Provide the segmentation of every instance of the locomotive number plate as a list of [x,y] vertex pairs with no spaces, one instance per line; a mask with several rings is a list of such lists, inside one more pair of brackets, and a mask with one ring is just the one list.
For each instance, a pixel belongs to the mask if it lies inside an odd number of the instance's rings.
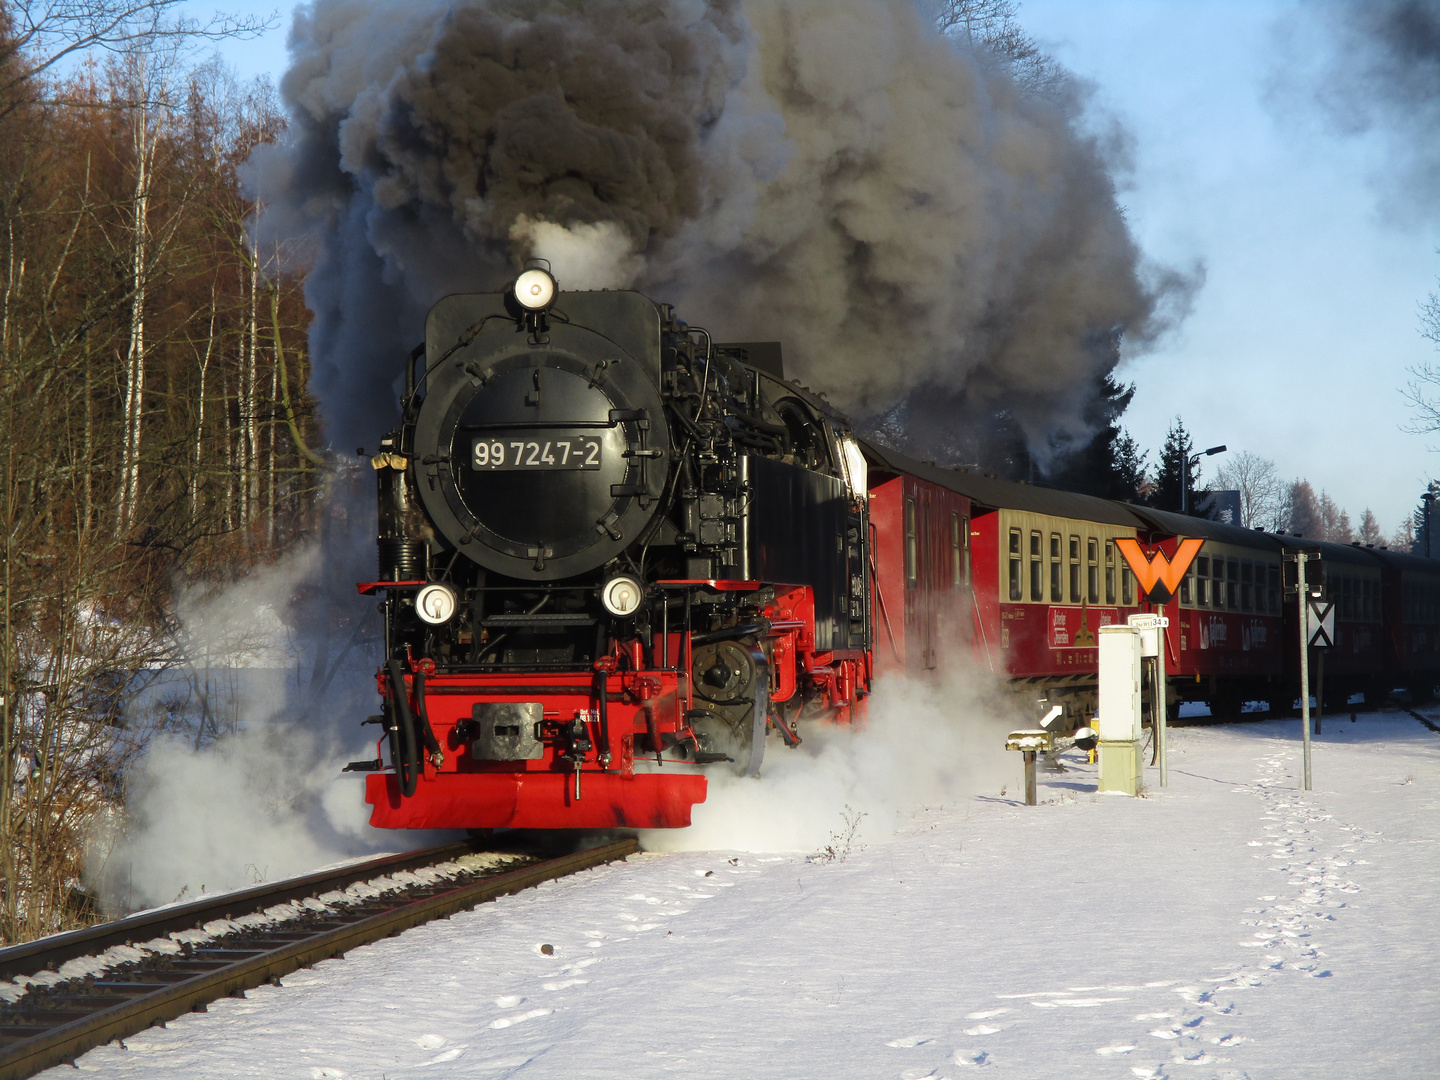
[[598,470],[601,466],[601,439],[590,436],[527,439],[475,439],[472,445],[471,468],[478,471],[583,470]]

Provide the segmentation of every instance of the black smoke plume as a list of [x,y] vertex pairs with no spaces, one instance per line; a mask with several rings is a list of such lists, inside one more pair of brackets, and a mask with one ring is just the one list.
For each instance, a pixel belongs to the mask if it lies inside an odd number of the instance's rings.
[[252,183],[271,208],[263,229],[268,240],[308,237],[315,261],[308,279],[316,385],[336,443],[365,443],[390,422],[400,359],[419,336],[424,309],[447,292],[501,286],[527,256],[550,258],[563,287],[638,287],[724,340],[783,339],[791,372],[854,413],[876,415],[907,402],[912,451],[943,444],[956,429],[1003,411],[1037,456],[1084,437],[1092,389],[1126,349],[1144,348],[1191,282],[1146,270],[1114,197],[1112,144],[1080,133],[1081,90],[1062,78],[1037,92],[990,53],[936,33],[929,8],[904,0],[497,0],[410,4],[320,0],[297,14],[282,91],[293,116],[293,140],[252,160]]
[[1271,85],[1272,97],[1287,116],[1298,115],[1302,103],[1313,103],[1332,131],[1344,136],[1378,135],[1387,148],[1386,162],[1374,178],[1384,213],[1399,225],[1440,220],[1440,0],[1321,0],[1292,12],[1280,21],[1275,36],[1279,45],[1277,71]]

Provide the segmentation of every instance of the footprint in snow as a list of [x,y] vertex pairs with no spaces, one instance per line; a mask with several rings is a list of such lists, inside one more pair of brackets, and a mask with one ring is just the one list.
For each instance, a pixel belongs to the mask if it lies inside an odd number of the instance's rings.
[[551,1014],[554,1010],[547,1008],[539,1008],[511,1017],[504,1017],[491,1022],[489,1026],[492,1029],[501,1029],[521,1023],[530,1019],[541,1017]]
[[966,1015],[965,1019],[972,1020],[985,1020],[1013,1011],[1010,1007],[974,1012]]
[[1119,997],[1105,997],[1101,998],[1061,998],[1046,1002],[1034,1001],[1030,1002],[1031,1005],[1040,1008],[1054,1008],[1063,1006],[1074,1007],[1097,1007],[1106,1003],[1126,1000]]
[[424,1034],[415,1040],[417,1046],[425,1050],[430,1050],[437,1049],[444,1045],[448,1040],[444,1037],[436,1034]]
[[517,1006],[525,1000],[522,996],[516,995],[503,995],[495,999],[494,1004],[500,1008],[512,1008]]
[[1007,1029],[1010,1025],[997,1026],[985,1024],[982,1024],[975,1027],[964,1029],[964,1034],[971,1036],[983,1036],[998,1033]]
[[982,1067],[991,1063],[988,1052],[984,1051],[973,1053],[968,1050],[957,1050],[952,1056],[952,1063],[962,1067]]
[[920,1035],[900,1037],[887,1042],[886,1045],[893,1048],[912,1048],[932,1041],[933,1037]]
[[1103,1056],[1108,1056],[1118,1054],[1126,1054],[1131,1052],[1135,1049],[1135,1045],[1112,1045],[1098,1048],[1094,1052]]

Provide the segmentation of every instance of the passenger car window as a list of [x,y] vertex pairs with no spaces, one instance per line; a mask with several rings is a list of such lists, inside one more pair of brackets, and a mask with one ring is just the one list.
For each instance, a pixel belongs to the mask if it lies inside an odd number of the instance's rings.
[[1009,600],[1018,601],[1022,599],[1022,567],[1021,550],[1022,534],[1020,528],[1010,528],[1009,533],[1009,551],[1008,568]]
[[1061,557],[1061,536],[1057,533],[1052,533],[1050,539],[1050,602],[1063,603]]
[[1111,605],[1116,604],[1115,559],[1115,545],[1113,540],[1106,539],[1105,544],[1105,603]]
[[1044,590],[1042,548],[1043,540],[1041,532],[1037,530],[1030,533],[1030,601],[1035,602],[1045,602]]

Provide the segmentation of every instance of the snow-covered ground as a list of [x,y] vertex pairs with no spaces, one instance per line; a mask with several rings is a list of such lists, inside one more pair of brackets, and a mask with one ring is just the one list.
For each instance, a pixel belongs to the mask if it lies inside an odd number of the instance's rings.
[[1330,718],[1314,749],[1314,792],[1296,790],[1301,761],[1298,720],[1173,730],[1169,788],[1147,769],[1148,797],[1096,796],[1093,769],[1069,755],[1070,772],[1042,776],[1040,807],[1016,804],[1020,765],[1008,790],[910,814],[895,837],[833,859],[713,852],[641,855],[419,928],[172,1023],[81,1057],[79,1070],[105,1077],[403,1078],[577,1077],[916,1078],[971,1075],[1023,1078],[1395,1078],[1440,1076],[1440,737],[1401,712]]

